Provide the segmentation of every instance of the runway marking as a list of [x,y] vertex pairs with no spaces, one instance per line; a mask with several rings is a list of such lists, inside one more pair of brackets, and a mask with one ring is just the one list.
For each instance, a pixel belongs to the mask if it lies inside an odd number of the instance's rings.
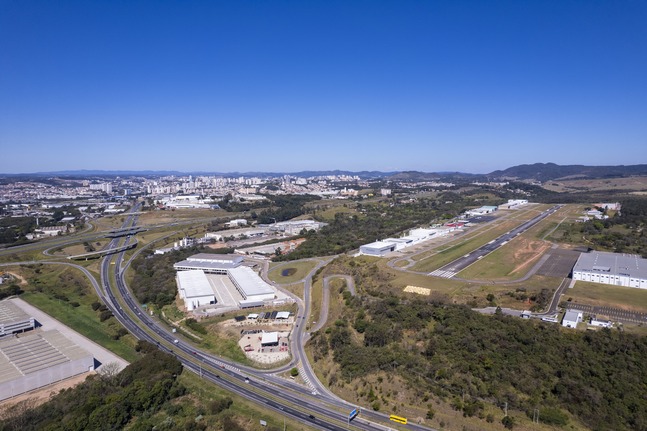
[[455,276],[456,272],[446,270],[438,269],[428,274],[430,275],[439,277],[444,278],[451,278]]

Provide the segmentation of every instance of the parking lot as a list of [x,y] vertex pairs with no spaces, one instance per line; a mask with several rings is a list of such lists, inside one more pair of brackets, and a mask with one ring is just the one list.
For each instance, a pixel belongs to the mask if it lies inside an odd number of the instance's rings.
[[556,249],[551,249],[548,253],[548,258],[537,271],[537,275],[540,275],[559,278],[564,278],[569,276],[580,254],[579,251],[558,248]]

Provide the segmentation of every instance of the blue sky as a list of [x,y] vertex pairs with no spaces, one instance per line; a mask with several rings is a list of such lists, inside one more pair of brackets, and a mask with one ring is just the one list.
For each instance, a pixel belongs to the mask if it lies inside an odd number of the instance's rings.
[[529,1],[300,1],[24,1],[0,0],[0,173],[10,173],[81,169],[213,171],[396,170],[487,172],[519,164],[541,162],[596,165],[647,163],[647,2],[635,0]]

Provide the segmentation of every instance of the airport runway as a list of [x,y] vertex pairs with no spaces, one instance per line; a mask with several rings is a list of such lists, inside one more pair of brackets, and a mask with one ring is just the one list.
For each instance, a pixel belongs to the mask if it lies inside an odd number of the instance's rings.
[[540,214],[536,217],[528,221],[493,240],[479,248],[428,274],[430,275],[443,278],[451,278],[467,267],[505,244],[514,238],[535,225],[545,218],[551,215],[561,207],[561,205],[556,205]]

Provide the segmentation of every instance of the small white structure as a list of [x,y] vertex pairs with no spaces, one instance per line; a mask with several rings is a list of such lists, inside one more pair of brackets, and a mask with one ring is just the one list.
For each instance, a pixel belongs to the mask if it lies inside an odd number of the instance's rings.
[[563,317],[562,324],[563,327],[576,328],[578,323],[582,322],[583,318],[583,312],[578,310],[570,309],[572,310],[567,310]]
[[276,318],[277,319],[288,319],[290,315],[290,312],[286,311],[281,311],[277,313]]
[[599,327],[610,328],[614,325],[611,321],[598,319],[594,318],[591,318],[589,324],[590,326]]
[[205,273],[201,270],[189,270],[187,271],[181,271],[177,272],[177,276],[178,292],[180,296],[184,301],[185,307],[189,312],[201,306],[217,303],[216,302],[215,294]]
[[524,199],[509,199],[507,203],[499,205],[497,209],[510,209],[528,204],[528,200]]
[[274,346],[278,346],[278,332],[264,332],[262,333],[261,342],[261,346],[264,347]]
[[247,220],[245,219],[235,219],[225,223],[226,226],[230,228],[233,227],[246,226],[247,224]]

